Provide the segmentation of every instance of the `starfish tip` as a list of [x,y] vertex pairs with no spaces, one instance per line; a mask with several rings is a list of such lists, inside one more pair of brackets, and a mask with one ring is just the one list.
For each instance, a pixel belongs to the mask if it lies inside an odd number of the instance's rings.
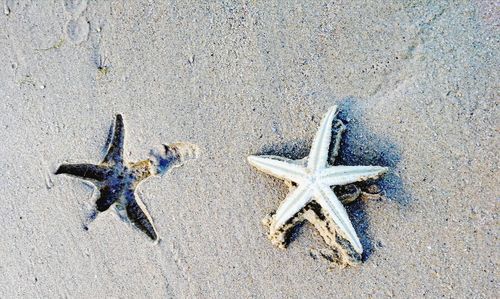
[[252,164],[253,165],[256,161],[258,158],[258,156],[252,155],[248,156],[247,159],[248,163]]
[[152,240],[154,245],[158,245],[160,241],[160,238],[157,234],[154,239],[153,237]]
[[381,175],[385,174],[389,172],[389,167],[381,167],[380,173]]
[[61,167],[57,167],[59,168],[53,173],[56,175],[58,175],[62,173],[61,171]]
[[334,113],[338,108],[338,106],[336,105],[334,105],[330,107],[327,113],[330,114],[330,113]]

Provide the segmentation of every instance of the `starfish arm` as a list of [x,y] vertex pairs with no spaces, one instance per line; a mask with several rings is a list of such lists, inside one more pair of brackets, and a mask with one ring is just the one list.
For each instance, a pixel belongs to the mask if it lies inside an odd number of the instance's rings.
[[105,186],[99,189],[100,193],[99,197],[96,201],[96,210],[100,212],[106,211],[118,198],[116,192],[108,186]]
[[311,170],[316,170],[325,167],[327,163],[329,149],[331,140],[332,130],[332,124],[333,120],[337,114],[337,106],[332,106],[328,111],[323,118],[316,134],[313,141],[308,159],[307,167]]
[[333,145],[330,149],[328,162],[330,165],[334,165],[335,160],[337,157],[339,152],[342,136],[346,129],[346,127],[342,121],[340,120],[336,120],[335,124],[333,125],[331,138],[335,140],[333,143]]
[[322,183],[329,186],[336,185],[344,185],[352,183],[369,179],[373,179],[378,177],[382,175],[388,171],[388,167],[372,166],[333,166],[323,170],[320,176]]
[[277,210],[274,216],[274,220],[273,224],[271,228],[271,234],[277,231],[309,202],[312,197],[312,193],[309,185],[305,184],[300,184],[297,188],[287,195],[285,199]]
[[261,171],[274,176],[281,179],[287,180],[298,183],[302,181],[306,174],[304,167],[298,164],[293,160],[287,159],[281,157],[273,156],[249,156],[247,159],[249,163]]
[[361,254],[363,250],[362,246],[350,220],[344,207],[330,188],[329,186],[321,185],[318,189],[315,199],[321,206],[330,216],[340,230],[342,235],[346,237],[356,251]]
[[109,169],[105,167],[99,165],[89,164],[61,164],[55,173],[56,174],[66,174],[78,177],[89,180],[100,181],[104,181],[109,173]]
[[139,198],[136,198],[133,190],[130,190],[125,193],[127,204],[126,209],[128,217],[134,225],[148,235],[151,239],[156,241],[158,238],[158,236],[151,217],[147,211],[144,205]]
[[112,140],[107,153],[103,161],[107,163],[113,162],[119,164],[123,163],[124,134],[125,134],[123,118],[121,114],[117,114],[114,127],[114,131],[113,135]]

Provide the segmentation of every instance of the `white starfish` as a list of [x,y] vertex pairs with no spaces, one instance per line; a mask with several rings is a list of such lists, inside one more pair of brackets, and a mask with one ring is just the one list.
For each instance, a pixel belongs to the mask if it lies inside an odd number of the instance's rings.
[[364,180],[376,178],[388,171],[387,167],[373,166],[332,166],[327,163],[332,134],[332,123],[337,113],[337,106],[332,106],[322,120],[318,131],[315,137],[308,157],[300,160],[292,160],[277,156],[248,156],[248,162],[261,171],[281,179],[295,183],[297,187],[291,191],[275,213],[270,225],[270,236],[275,235],[287,223],[294,218],[299,211],[312,201],[318,203],[336,225],[341,236],[350,242],[355,251],[360,254],[364,251],[344,207],[332,190],[330,186],[344,185]]

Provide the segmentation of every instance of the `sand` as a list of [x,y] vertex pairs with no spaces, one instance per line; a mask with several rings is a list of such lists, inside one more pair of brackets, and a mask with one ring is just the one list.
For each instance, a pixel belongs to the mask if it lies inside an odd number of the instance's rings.
[[[498,221],[499,196],[498,159],[498,5],[491,1],[376,1],[343,1],[315,4],[253,1],[218,4],[140,1],[5,1],[0,16],[0,216],[1,235],[0,252],[0,293],[3,298],[113,297],[244,298],[335,298],[398,297],[494,298],[499,294],[497,266],[499,262]],[[302,226],[286,251],[272,246],[260,221],[288,194],[284,183],[252,169],[246,162],[246,155],[268,153],[300,158],[306,155],[322,115],[332,104],[338,104],[347,127],[338,163],[348,165],[383,165],[392,169],[379,184],[388,199],[357,202],[348,209],[365,251],[364,264],[351,268],[332,267],[316,254],[326,246],[310,224]],[[162,239],[156,246],[144,234],[117,220],[111,212],[99,215],[86,232],[82,227],[85,215],[98,193],[91,186],[75,178],[52,175],[62,162],[100,162],[105,152],[108,135],[115,113],[124,113],[127,157],[134,162],[146,158],[151,148],[178,141],[197,143],[202,151],[198,160],[142,184],[138,193],[147,206]]]

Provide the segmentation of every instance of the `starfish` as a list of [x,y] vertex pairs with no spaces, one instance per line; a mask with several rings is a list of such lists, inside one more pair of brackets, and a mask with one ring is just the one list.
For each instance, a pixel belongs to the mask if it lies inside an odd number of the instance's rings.
[[122,220],[128,220],[153,240],[158,241],[158,235],[153,223],[152,219],[144,205],[135,192],[140,183],[153,176],[164,174],[170,169],[181,165],[185,160],[196,158],[197,154],[197,146],[187,143],[175,143],[171,145],[163,145],[163,153],[152,151],[150,157],[142,161],[132,163],[124,161],[124,138],[125,134],[123,118],[121,114],[116,114],[113,136],[106,155],[100,164],[62,164],[54,174],[66,174],[78,177],[93,183],[100,192],[89,218],[91,222],[98,213],[106,211],[114,204],[116,211]]
[[332,190],[332,186],[339,186],[370,179],[375,179],[388,171],[387,167],[373,166],[333,166],[328,164],[328,158],[332,135],[332,129],[336,134],[336,138],[333,156],[337,155],[341,134],[346,129],[339,119],[333,128],[333,122],[337,114],[337,106],[332,106],[323,118],[313,141],[309,156],[299,160],[293,160],[282,157],[266,155],[260,156],[248,156],[248,162],[259,170],[286,181],[290,188],[290,192],[274,214],[264,221],[269,225],[270,230],[269,237],[275,244],[283,248],[286,246],[286,237],[292,228],[298,221],[307,220],[317,228],[325,241],[336,251],[337,261],[344,264],[353,264],[360,261],[363,250],[361,243],[343,205]]

